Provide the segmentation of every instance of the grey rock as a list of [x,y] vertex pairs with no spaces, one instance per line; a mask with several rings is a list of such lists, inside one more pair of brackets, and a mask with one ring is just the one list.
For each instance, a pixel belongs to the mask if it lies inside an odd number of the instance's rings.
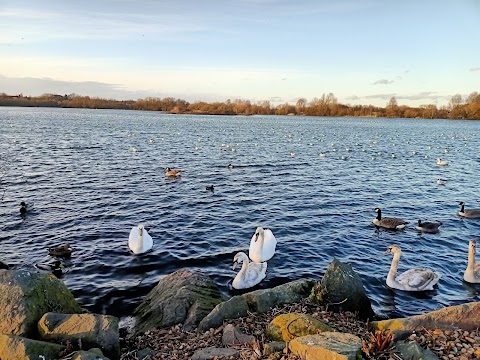
[[270,355],[276,352],[283,352],[283,351],[287,345],[287,343],[283,341],[274,341],[265,344],[263,350],[263,355],[266,356]]
[[205,317],[201,320],[197,328],[197,332],[203,332],[208,330],[211,328],[217,328],[222,325],[224,320],[230,319],[234,319],[248,315],[248,305],[245,298],[242,296],[234,296],[228,300],[219,304]]
[[51,275],[41,274],[33,272],[16,270],[0,270],[0,320],[0,334],[9,334],[28,337],[36,334],[38,320],[47,312],[52,311],[57,311],[67,313],[80,313],[82,310],[75,300],[72,294],[62,281]]
[[207,348],[202,349],[195,351],[195,352],[192,356],[191,360],[206,360],[213,359],[216,357],[226,356],[224,357],[234,356],[238,354],[238,350],[236,350],[228,348],[223,348],[209,347]]
[[40,353],[44,358],[46,360],[54,360],[60,358],[60,353],[66,349],[63,345],[40,341],[12,335],[0,335],[0,359],[5,360],[13,360],[17,359],[28,360],[38,360]]
[[357,273],[355,272],[350,264],[342,262],[335,258],[328,267],[322,279],[320,288],[322,293],[320,297],[322,302],[328,305],[328,310],[339,311],[346,311],[357,312],[362,318],[372,318],[374,315],[370,300],[367,296],[361,279]]
[[435,353],[428,349],[424,349],[415,341],[406,341],[402,340],[396,342],[395,345],[396,351],[401,354],[402,359],[407,360],[437,360],[439,359]]
[[138,334],[153,328],[164,328],[178,324],[182,324],[186,331],[193,329],[215,306],[223,300],[220,291],[213,281],[206,275],[197,272],[193,272],[185,269],[181,269],[161,279],[152,291],[147,295],[145,299],[134,311],[136,322],[134,331]]
[[100,352],[100,353],[96,351],[92,351],[92,349],[88,350],[90,351],[77,351],[73,353],[71,359],[74,360],[109,360],[108,358],[103,355],[101,351]]
[[146,347],[146,348],[141,349],[137,351],[136,355],[136,359],[139,360],[143,360],[149,356],[153,355],[154,353],[154,352],[150,347]]
[[84,348],[99,347],[105,355],[113,359],[119,358],[120,354],[119,329],[118,322],[118,318],[109,315],[89,314],[70,314],[46,313],[40,320],[38,324],[38,331],[41,339],[54,342],[63,343],[68,340],[75,344],[81,343]]
[[278,304],[296,303],[307,297],[313,286],[315,280],[308,279],[294,281],[280,285],[271,289],[264,289],[246,293],[240,296],[235,296],[226,301],[219,304],[205,317],[201,320],[196,331],[203,332],[212,328],[217,328],[223,324],[224,320],[232,319],[247,316],[248,312],[253,312],[262,313],[266,312]]
[[255,337],[251,335],[244,334],[233,325],[228,323],[223,330],[222,341],[223,345],[227,346],[240,345],[253,345],[256,341]]

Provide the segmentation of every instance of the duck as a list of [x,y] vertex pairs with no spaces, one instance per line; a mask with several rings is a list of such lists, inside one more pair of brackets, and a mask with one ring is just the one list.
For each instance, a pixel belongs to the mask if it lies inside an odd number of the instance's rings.
[[445,179],[439,179],[441,178],[437,179],[437,184],[440,185],[446,185],[447,180]]
[[173,177],[180,176],[181,174],[181,170],[179,169],[172,169],[169,167],[168,166],[165,170],[165,176],[169,177]]
[[436,164],[440,166],[443,166],[448,165],[448,161],[440,158],[437,158]]
[[237,267],[238,263],[243,263],[241,270],[237,274],[232,282],[232,287],[236,289],[244,289],[252,287],[256,285],[262,281],[266,277],[267,263],[265,262],[249,262],[249,258],[247,256],[244,252],[239,252],[234,256],[233,271]]
[[476,240],[469,240],[468,259],[468,264],[463,277],[466,282],[473,283],[480,283],[480,263],[476,263],[475,259],[476,249]]
[[66,243],[53,247],[49,247],[48,250],[48,254],[52,256],[63,257],[70,257],[72,252],[72,247],[68,244],[70,243]]
[[233,166],[230,162],[227,167],[229,169],[233,169],[234,168],[234,164]]
[[427,268],[413,268],[408,270],[397,276],[397,268],[401,254],[400,246],[393,244],[389,245],[385,253],[386,254],[393,253],[393,259],[386,281],[386,283],[390,288],[407,291],[421,291],[434,290],[433,287],[438,283],[440,276],[438,273]]
[[459,215],[463,217],[472,218],[480,218],[480,209],[472,209],[466,210],[464,209],[465,205],[465,204],[463,201],[458,204],[462,207],[461,208],[458,214]]
[[25,215],[27,213],[28,207],[27,205],[23,200],[20,204],[20,208],[19,210],[21,215]]
[[430,233],[437,233],[439,229],[440,226],[443,225],[441,222],[422,222],[419,218],[418,223],[417,227],[416,225],[416,230],[423,232]]
[[43,272],[50,272],[58,278],[59,277],[63,274],[64,265],[58,259],[51,264],[45,263],[40,263],[34,264],[34,267]]
[[143,224],[140,224],[136,227],[132,227],[131,231],[129,236],[128,245],[131,251],[135,254],[141,254],[146,252],[150,250],[153,246],[153,242],[152,238],[148,233]]
[[403,229],[408,223],[408,222],[401,219],[397,218],[388,217],[382,218],[381,213],[381,209],[377,207],[373,210],[377,213],[377,217],[372,220],[373,224],[377,227],[381,227],[389,229]]
[[214,192],[214,185],[208,185],[207,187],[206,185],[206,190],[209,191]]
[[249,250],[249,258],[254,262],[264,262],[270,260],[273,256],[275,252],[277,242],[275,237],[270,229],[264,229],[258,226],[255,232],[251,239]]

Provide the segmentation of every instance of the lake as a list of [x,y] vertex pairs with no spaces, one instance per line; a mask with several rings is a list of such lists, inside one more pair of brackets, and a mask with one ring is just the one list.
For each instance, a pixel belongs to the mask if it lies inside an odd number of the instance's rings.
[[[213,116],[173,115],[154,112],[107,110],[0,107],[1,245],[0,259],[15,268],[35,271],[33,264],[53,261],[46,248],[67,241],[74,247],[72,258],[64,261],[67,271],[61,278],[84,309],[121,316],[128,315],[161,278],[180,268],[187,268],[208,274],[226,295],[238,294],[228,287],[236,272],[232,270],[233,257],[239,251],[246,252],[257,225],[272,229],[278,241],[276,255],[268,262],[267,277],[254,289],[272,287],[292,280],[309,277],[320,279],[334,257],[351,264],[362,279],[376,314],[389,317],[413,315],[451,305],[480,300],[480,288],[463,282],[463,272],[467,263],[468,241],[480,234],[480,220],[464,219],[457,215],[460,201],[465,201],[467,208],[479,207],[480,121],[362,118],[252,116]],[[430,267],[442,275],[435,291],[415,294],[390,289],[384,284],[393,257],[384,254],[388,244],[399,244],[402,249],[399,272],[416,265]],[[152,252],[135,257],[128,248],[129,231],[142,222],[154,241]],[[383,216],[400,217],[410,222],[403,231],[377,231],[372,223],[375,207],[381,207]],[[439,234],[421,234],[414,229],[418,219],[442,221]],[[165,167],[183,169],[183,175],[177,179],[165,178]],[[35,204],[23,219],[18,212],[21,200]],[[447,159],[448,166],[436,166],[436,158]],[[446,186],[436,185],[437,178],[447,179]],[[214,192],[205,190],[207,185],[214,185]]]

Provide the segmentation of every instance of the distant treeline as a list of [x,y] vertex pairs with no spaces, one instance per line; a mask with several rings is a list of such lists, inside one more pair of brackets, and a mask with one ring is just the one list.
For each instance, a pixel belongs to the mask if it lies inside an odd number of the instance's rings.
[[384,108],[370,105],[346,105],[338,103],[337,98],[331,93],[309,101],[303,98],[299,99],[294,105],[287,103],[275,106],[268,101],[253,103],[247,100],[228,100],[224,102],[214,102],[210,103],[199,101],[190,103],[184,100],[169,97],[165,98],[157,98],[151,97],[143,99],[125,101],[84,96],[73,94],[68,95],[46,94],[35,97],[19,95],[8,95],[0,92],[0,106],[45,107],[140,110],[157,111],[179,114],[241,115],[293,115],[316,116],[348,116],[371,117],[412,118],[426,118],[465,119],[480,120],[480,94],[473,92],[464,101],[460,95],[454,95],[447,106],[438,107],[433,104],[411,107],[403,105],[398,105],[395,96],[390,99]]

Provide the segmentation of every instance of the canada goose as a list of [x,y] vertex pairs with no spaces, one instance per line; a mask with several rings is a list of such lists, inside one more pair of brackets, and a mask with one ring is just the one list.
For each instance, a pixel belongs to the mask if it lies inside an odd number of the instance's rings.
[[128,243],[129,247],[134,254],[138,254],[145,253],[153,247],[153,242],[152,238],[148,233],[143,224],[140,224],[136,227],[132,227],[129,237]]
[[227,168],[229,169],[233,169],[234,168],[234,164],[233,166],[230,162],[230,164],[228,164]]
[[373,210],[377,213],[377,217],[372,220],[373,224],[377,227],[383,227],[389,229],[403,229],[408,223],[408,222],[398,218],[394,218],[388,217],[382,218],[381,213],[381,209],[377,207]]
[[440,179],[440,177],[437,181],[437,184],[440,185],[446,185],[447,180],[445,179]]
[[181,174],[181,170],[179,169],[172,169],[168,167],[165,170],[165,176],[169,177],[173,177],[180,176]]
[[206,185],[206,190],[209,191],[214,192],[214,185],[208,185],[207,187]]
[[393,253],[393,258],[389,272],[385,283],[391,288],[408,291],[420,291],[433,290],[433,286],[438,283],[440,276],[439,274],[427,268],[416,268],[410,269],[397,276],[397,268],[401,254],[401,250],[399,246],[395,244],[391,244],[386,250],[385,254]]
[[28,204],[23,201],[20,203],[20,207],[19,211],[21,215],[26,215],[27,211],[33,209],[34,205],[33,203],[28,203]]
[[49,247],[48,250],[48,254],[52,256],[63,257],[70,257],[72,252],[72,247],[67,243],[53,247]]
[[473,209],[465,210],[464,208],[465,204],[463,201],[458,204],[462,207],[461,208],[458,214],[459,215],[463,217],[472,218],[480,218],[480,209]]
[[267,264],[266,262],[256,263],[258,262],[250,262],[246,254],[242,252],[238,252],[234,258],[233,268],[234,270],[239,262],[243,263],[241,269],[234,279],[232,283],[232,287],[236,289],[244,289],[249,288],[254,286],[263,280],[266,276]]
[[249,257],[252,261],[257,262],[263,262],[267,261],[273,257],[275,250],[277,242],[275,237],[270,229],[265,229],[265,230],[261,227],[257,227],[254,235],[252,236],[249,249]]
[[439,228],[442,224],[441,222],[422,222],[419,218],[418,223],[417,227],[416,225],[416,230],[428,233],[434,233],[438,232]]
[[476,241],[474,240],[470,240],[469,242],[468,257],[468,264],[466,269],[464,273],[464,279],[466,282],[473,283],[480,283],[480,263],[476,263],[475,259],[476,249]]

